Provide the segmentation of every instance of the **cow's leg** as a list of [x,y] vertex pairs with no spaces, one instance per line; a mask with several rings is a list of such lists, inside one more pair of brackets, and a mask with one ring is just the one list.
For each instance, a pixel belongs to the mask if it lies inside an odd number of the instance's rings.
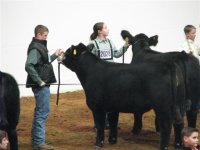
[[192,110],[190,110],[186,112],[188,125],[190,127],[196,128],[197,114],[198,113],[193,111],[195,110],[190,109]]
[[[142,117],[143,113],[135,112],[134,115],[134,122],[133,126],[132,133],[136,135],[140,134],[143,124],[142,126]],[[155,118],[155,126],[156,132],[159,132],[160,128],[159,130],[159,126],[157,116]]]
[[155,120],[154,120],[156,132],[160,132],[159,124],[157,116],[155,116]]
[[170,115],[164,115],[161,113],[157,113],[158,120],[160,128],[160,150],[167,150],[168,148],[170,136],[172,126],[172,122],[169,116]]
[[184,123],[180,123],[182,124],[173,124],[174,130],[174,134],[175,138],[174,145],[175,149],[181,149],[182,142],[181,137],[181,132],[184,126]]
[[134,112],[134,122],[133,126],[132,133],[137,135],[141,132],[142,126],[142,117],[143,113],[136,112],[135,114]]
[[6,132],[8,132],[8,136],[10,144],[10,149],[13,150],[18,150],[18,140],[16,128],[12,128],[14,129],[10,129]]
[[15,115],[13,114],[14,115],[9,114],[8,121],[9,123],[7,129],[6,129],[7,131],[10,144],[10,149],[13,150],[18,150],[18,138],[16,129],[18,122],[19,117],[19,113],[17,113],[17,109],[14,110],[16,110],[16,114]]
[[103,147],[104,139],[104,134],[105,118],[106,112],[100,111],[93,111],[94,122],[95,122],[96,127],[97,131],[96,140],[95,146],[98,147]]
[[108,114],[108,119],[110,127],[109,139],[108,140],[110,144],[116,144],[117,142],[117,129],[118,121],[119,113],[117,112],[111,112],[109,113]]

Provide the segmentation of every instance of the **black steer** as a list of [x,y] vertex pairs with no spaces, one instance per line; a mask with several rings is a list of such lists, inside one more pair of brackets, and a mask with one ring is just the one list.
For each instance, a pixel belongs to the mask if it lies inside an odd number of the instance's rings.
[[[149,38],[144,34],[139,34],[135,36],[132,36],[128,31],[124,30],[121,33],[123,39],[127,41],[132,47],[133,56],[132,60],[132,64],[140,62],[165,62],[163,61],[170,62],[175,62],[181,69],[182,75],[184,76],[184,80],[186,87],[185,111],[189,109],[187,107],[191,108],[190,109],[187,113],[188,126],[192,127],[196,127],[197,114],[196,107],[197,104],[200,99],[200,68],[198,59],[193,56],[194,55],[187,54],[183,51],[184,52],[172,52],[162,53],[153,50],[149,47],[157,45],[158,41],[158,36],[153,36]],[[175,148],[180,146],[181,143],[180,132],[183,127],[183,124],[179,124],[174,126],[175,132]],[[135,120],[134,125],[133,131],[138,132],[141,130],[142,126],[142,115],[141,113],[139,114],[135,114],[135,118],[138,120]],[[189,102],[189,101],[191,101],[191,107]]]
[[16,81],[11,75],[6,73],[0,72],[0,129],[7,131],[9,140],[10,142],[10,149],[13,150],[18,150],[18,140],[17,136],[16,127],[18,123],[20,111],[20,97],[19,92],[18,85]]
[[94,144],[98,147],[102,147],[104,140],[104,132],[105,116],[106,112],[110,112],[109,114],[110,132],[108,140],[110,144],[115,144],[117,141],[117,125],[119,112],[131,113],[138,112],[145,112],[153,108],[158,118],[160,127],[160,150],[166,150],[169,143],[172,122],[182,121],[182,118],[177,118],[175,106],[181,107],[185,95],[184,83],[182,75],[178,67],[173,63],[164,64],[162,63],[138,63],[134,65],[132,64],[120,64],[107,62],[100,59],[88,51],[87,47],[81,43],[79,45],[70,47],[65,53],[65,59],[63,60],[63,64],[70,69],[75,72],[81,83],[85,92],[87,105],[91,110],[93,114],[97,129],[96,143]]

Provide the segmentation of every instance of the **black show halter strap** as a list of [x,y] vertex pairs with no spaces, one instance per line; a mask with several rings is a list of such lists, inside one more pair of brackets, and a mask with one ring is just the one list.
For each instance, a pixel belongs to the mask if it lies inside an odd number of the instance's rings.
[[56,105],[58,106],[59,99],[59,95],[60,85],[60,66],[61,62],[58,62],[58,82],[57,95]]

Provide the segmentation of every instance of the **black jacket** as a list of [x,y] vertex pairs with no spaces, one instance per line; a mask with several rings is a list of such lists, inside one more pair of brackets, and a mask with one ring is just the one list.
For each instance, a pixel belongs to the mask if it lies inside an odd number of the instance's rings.
[[[48,84],[55,83],[56,81],[56,80],[52,65],[49,61],[47,46],[46,47],[47,41],[45,40],[40,40],[33,38],[33,39],[28,48],[27,55],[29,55],[29,52],[34,49],[36,49],[39,53],[40,54],[42,59],[37,61],[37,65],[36,63],[32,68],[33,70],[34,68],[38,75],[41,79],[43,81],[48,85]],[[39,87],[39,83],[35,82],[33,77],[29,74],[28,69],[26,69],[28,73],[26,85],[26,87]],[[27,68],[27,63],[26,66]]]

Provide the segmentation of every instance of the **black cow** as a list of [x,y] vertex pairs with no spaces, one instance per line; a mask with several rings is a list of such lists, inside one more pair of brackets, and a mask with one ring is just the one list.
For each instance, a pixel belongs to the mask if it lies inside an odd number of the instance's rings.
[[[180,66],[182,73],[183,74],[186,87],[186,90],[185,109],[189,109],[186,107],[190,107],[191,109],[187,112],[188,126],[192,127],[196,127],[197,114],[196,107],[197,104],[200,99],[200,68],[198,59],[193,56],[194,55],[187,54],[183,51],[184,52],[172,52],[162,53],[155,51],[150,48],[150,46],[154,46],[157,45],[158,41],[158,36],[154,36],[149,38],[144,34],[139,34],[135,36],[133,36],[127,31],[123,30],[121,33],[122,37],[127,40],[128,43],[132,45],[132,51],[133,53],[132,64],[140,62],[147,62],[151,61],[156,62],[161,62],[166,61],[175,62]],[[135,114],[135,118],[138,120],[135,120],[133,129],[135,132],[139,132],[141,130],[142,126],[142,115],[141,113],[139,114]],[[179,147],[181,143],[180,134],[181,129],[183,128],[183,124],[179,124],[181,125],[175,126],[175,147]],[[192,103],[191,108],[190,105],[190,100]]]
[[174,107],[178,105],[181,106],[185,95],[184,82],[180,69],[173,63],[169,62],[168,64],[158,63],[136,63],[135,65],[131,64],[120,64],[103,61],[88,51],[87,47],[81,43],[79,45],[70,47],[65,53],[65,59],[61,62],[68,68],[75,72],[83,87],[85,92],[87,105],[92,111],[97,128],[96,147],[103,147],[105,116],[106,112],[110,112],[108,117],[110,125],[109,143],[114,145],[117,141],[117,125],[119,112],[133,113],[136,112],[145,112],[153,108],[159,120],[161,137],[160,138],[160,149],[163,150],[167,149],[169,142],[171,127],[173,120],[176,122],[182,121],[182,118],[177,117]]
[[0,129],[3,130],[7,131],[9,140],[10,142],[10,149],[13,150],[18,150],[18,140],[17,136],[16,127],[18,123],[20,111],[20,96],[17,82],[16,81],[11,75],[3,72],[0,72]]

